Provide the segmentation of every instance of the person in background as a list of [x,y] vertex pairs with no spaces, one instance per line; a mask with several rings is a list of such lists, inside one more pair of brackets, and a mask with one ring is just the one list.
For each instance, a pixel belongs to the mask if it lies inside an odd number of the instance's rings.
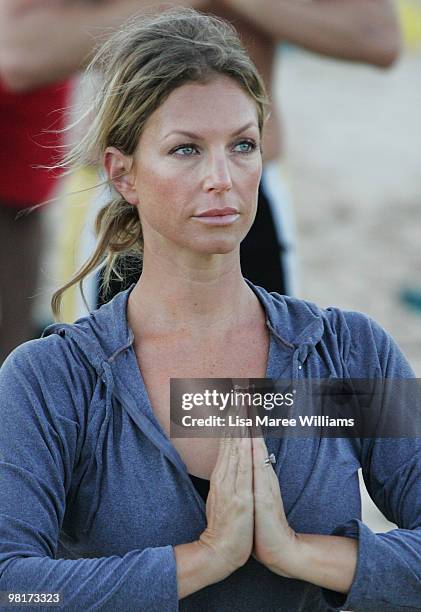
[[[273,97],[275,62],[279,43],[286,42],[326,56],[385,68],[391,66],[399,55],[400,45],[399,25],[392,0],[315,0],[307,3],[290,0],[179,0],[170,3],[154,0],[0,0],[0,59],[10,87],[22,91],[66,77],[81,69],[87,64],[98,41],[108,36],[113,28],[132,15],[144,11],[163,9],[173,6],[190,7],[215,14],[234,24],[264,80],[270,97]],[[291,200],[281,161],[284,155],[282,120],[275,104],[265,130],[263,146],[264,165],[260,187],[258,213],[253,227],[241,247],[242,270],[246,277],[267,289],[286,294],[296,294],[295,238]],[[111,295],[125,287],[118,280],[111,285]],[[126,282],[137,281],[136,275],[129,275]],[[99,304],[111,296],[100,295]],[[76,225],[74,240],[78,239],[79,229]]]
[[[58,193],[57,174],[40,167],[54,165],[65,139],[59,132],[65,127],[72,96],[71,78],[87,59],[95,43],[92,32],[103,32],[121,23],[139,9],[139,3],[131,1],[109,2],[46,0],[0,0],[0,140],[2,144],[0,158],[0,365],[16,346],[36,335],[38,330],[33,318],[33,310],[45,235],[44,226],[45,215],[42,208],[16,218],[22,210],[42,204]],[[95,9],[101,5],[101,12]]]
[[42,211],[38,210],[28,215],[16,216],[25,208],[37,205],[49,198],[56,188],[56,175],[34,167],[38,165],[51,165],[57,152],[56,148],[62,139],[54,133],[47,134],[46,130],[59,130],[64,127],[65,115],[63,109],[67,104],[71,84],[67,81],[43,86],[27,92],[14,92],[7,89],[8,84],[0,69],[0,290],[0,365],[13,348],[32,337],[35,332],[32,316],[32,307],[36,290],[43,239],[42,222]]

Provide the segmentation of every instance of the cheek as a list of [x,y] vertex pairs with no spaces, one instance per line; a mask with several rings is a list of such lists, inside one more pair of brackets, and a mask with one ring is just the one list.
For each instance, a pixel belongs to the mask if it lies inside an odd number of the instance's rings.
[[241,197],[243,201],[248,203],[248,207],[249,206],[253,208],[257,207],[257,196],[260,182],[261,178],[261,172],[257,170],[249,170],[251,171],[247,174],[247,178],[243,181],[241,189]]
[[259,185],[262,173],[262,165],[261,160],[255,160],[254,162],[240,168],[239,169],[238,180],[238,184],[244,187],[244,189],[248,190],[252,193]]
[[191,180],[184,178],[180,172],[175,172],[173,168],[159,169],[150,167],[150,169],[144,169],[137,182],[137,190],[140,204],[139,209],[140,215],[153,224],[156,222],[164,223],[169,226],[179,217],[186,213],[186,208],[192,200],[190,196],[193,184]]
[[257,163],[256,168],[254,174],[254,184],[258,186],[260,182],[262,174],[262,162],[260,158],[258,165]]
[[140,174],[139,172],[139,192],[147,190],[151,193],[156,194],[157,197],[166,196],[182,191],[192,184],[190,174],[185,169],[178,167],[170,162],[167,163],[158,157],[155,164],[153,162],[143,166]]

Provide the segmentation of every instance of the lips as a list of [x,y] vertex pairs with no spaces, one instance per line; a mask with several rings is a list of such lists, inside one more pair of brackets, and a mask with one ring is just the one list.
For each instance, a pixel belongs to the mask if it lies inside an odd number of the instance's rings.
[[222,209],[210,209],[200,214],[194,216],[199,217],[218,217],[230,215],[234,215],[238,214],[238,210],[233,208],[227,207],[226,207]]

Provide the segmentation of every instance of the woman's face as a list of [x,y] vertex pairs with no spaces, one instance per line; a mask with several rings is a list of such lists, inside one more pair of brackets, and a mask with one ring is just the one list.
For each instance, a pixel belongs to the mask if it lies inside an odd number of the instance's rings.
[[238,248],[253,222],[256,213],[257,195],[262,165],[256,104],[234,80],[222,75],[205,84],[191,82],[177,88],[151,116],[146,123],[133,160],[134,202],[138,207],[144,235],[145,252],[184,250],[204,255],[223,254]]

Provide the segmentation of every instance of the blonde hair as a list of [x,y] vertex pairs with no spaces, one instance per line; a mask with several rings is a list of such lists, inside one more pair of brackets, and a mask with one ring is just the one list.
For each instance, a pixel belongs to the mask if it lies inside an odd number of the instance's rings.
[[[100,85],[92,105],[92,122],[82,140],[71,149],[58,166],[71,171],[91,163],[101,163],[104,150],[112,145],[127,155],[132,155],[135,151],[142,131],[149,117],[175,89],[188,82],[208,82],[218,75],[230,76],[249,94],[256,104],[260,133],[265,121],[268,101],[264,85],[256,68],[244,49],[234,28],[226,22],[216,17],[203,14],[191,9],[176,8],[154,16],[137,16],[108,38],[98,51],[88,68],[88,73],[99,73],[101,77]],[[141,259],[143,250],[142,228],[136,207],[126,202],[116,191],[113,198],[98,212],[95,225],[98,242],[94,253],[75,274],[72,279],[55,292],[52,299],[52,309],[55,317],[59,319],[62,294],[78,282],[83,296],[83,279],[105,262],[104,286],[108,288],[112,273],[121,278],[118,268],[119,261],[129,255]]]

